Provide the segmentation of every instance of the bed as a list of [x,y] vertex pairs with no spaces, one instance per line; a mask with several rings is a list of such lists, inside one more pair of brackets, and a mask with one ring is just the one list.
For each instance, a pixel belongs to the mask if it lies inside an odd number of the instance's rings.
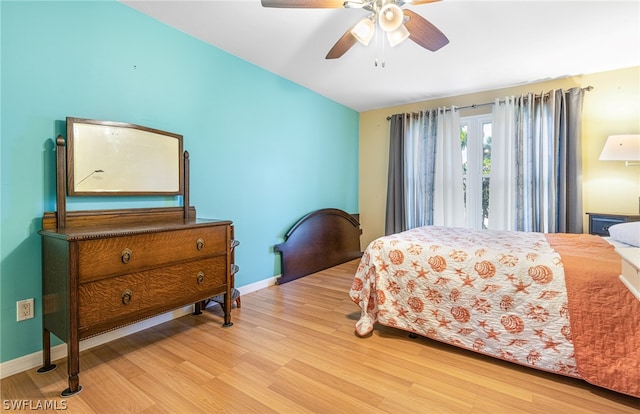
[[620,283],[621,260],[610,243],[598,236],[582,234],[551,234],[478,230],[427,226],[374,240],[364,251],[350,291],[350,298],[361,308],[360,317],[356,324],[356,334],[365,336],[374,330],[376,324],[393,327],[504,360],[541,370],[582,379],[593,384],[640,398],[640,302]]

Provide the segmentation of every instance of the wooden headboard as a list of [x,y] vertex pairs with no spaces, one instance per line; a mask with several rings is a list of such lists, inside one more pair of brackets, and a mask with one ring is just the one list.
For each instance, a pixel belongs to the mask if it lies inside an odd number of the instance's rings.
[[281,253],[282,265],[282,275],[277,280],[277,284],[281,284],[357,258],[362,256],[360,245],[360,236],[362,232],[358,220],[352,215],[341,210],[329,208],[318,210],[308,214],[299,220],[285,235],[285,242],[274,246],[275,251]]

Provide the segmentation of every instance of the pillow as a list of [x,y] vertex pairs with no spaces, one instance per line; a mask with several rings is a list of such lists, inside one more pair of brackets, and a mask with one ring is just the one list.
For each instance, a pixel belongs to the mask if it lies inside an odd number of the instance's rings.
[[635,222],[629,222],[616,224],[610,227],[609,228],[609,233],[612,238],[617,241],[631,245],[636,247],[640,247],[640,220]]

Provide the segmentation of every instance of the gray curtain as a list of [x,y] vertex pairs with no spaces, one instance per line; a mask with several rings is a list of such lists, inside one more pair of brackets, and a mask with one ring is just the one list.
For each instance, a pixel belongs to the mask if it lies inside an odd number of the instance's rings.
[[408,114],[399,114],[391,116],[390,129],[390,140],[385,231],[386,235],[393,234],[417,227],[433,224],[434,216],[434,200],[436,152],[436,144],[438,129],[439,113],[445,110],[434,109]]
[[555,91],[556,99],[559,104],[556,108],[557,129],[556,133],[559,141],[558,163],[560,167],[556,178],[558,182],[557,221],[556,232],[583,233],[582,200],[582,137],[581,124],[584,90],[580,88],[573,88],[565,92],[561,90]]
[[404,121],[405,114],[396,114],[391,117],[390,124],[390,136],[389,155],[388,178],[386,208],[385,235],[389,235],[406,230],[405,202],[404,172],[405,170],[404,147],[405,126]]

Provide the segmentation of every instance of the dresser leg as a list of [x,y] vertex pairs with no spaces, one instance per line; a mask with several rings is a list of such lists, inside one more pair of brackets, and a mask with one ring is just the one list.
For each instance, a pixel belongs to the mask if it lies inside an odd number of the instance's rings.
[[37,370],[37,373],[44,373],[49,372],[57,368],[56,364],[51,364],[50,333],[49,329],[43,328],[43,363],[42,367]]
[[200,301],[202,302],[196,302],[194,305],[194,310],[193,315],[201,315],[202,313],[202,309],[205,308],[204,301]]
[[82,391],[82,387],[79,383],[79,341],[73,339],[68,342],[68,383],[69,387],[63,391],[62,390],[61,397],[69,397],[74,395]]
[[83,387],[79,384],[79,375],[69,376],[69,388],[68,388],[61,392],[61,397],[70,397],[82,391]]
[[222,327],[229,327],[234,325],[231,321],[231,292],[229,291],[225,294],[223,303],[224,321]]

